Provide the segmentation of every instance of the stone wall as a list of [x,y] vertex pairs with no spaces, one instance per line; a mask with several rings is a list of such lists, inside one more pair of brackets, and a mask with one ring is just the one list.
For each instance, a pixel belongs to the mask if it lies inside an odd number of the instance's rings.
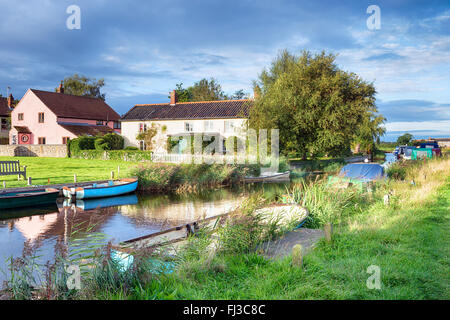
[[0,145],[0,156],[11,156],[34,157],[50,157],[63,158],[67,157],[67,145]]

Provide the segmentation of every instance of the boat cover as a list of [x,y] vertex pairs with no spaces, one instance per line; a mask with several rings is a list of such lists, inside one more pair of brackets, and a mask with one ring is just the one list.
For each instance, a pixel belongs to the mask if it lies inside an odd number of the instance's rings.
[[412,161],[413,160],[428,158],[432,158],[433,155],[432,150],[431,148],[418,148],[413,150],[411,157]]
[[342,176],[353,179],[356,179],[364,181],[374,181],[372,180],[380,179],[384,177],[384,171],[383,167],[379,164],[371,163],[355,163],[353,164],[348,164],[344,166],[341,170],[339,175]]

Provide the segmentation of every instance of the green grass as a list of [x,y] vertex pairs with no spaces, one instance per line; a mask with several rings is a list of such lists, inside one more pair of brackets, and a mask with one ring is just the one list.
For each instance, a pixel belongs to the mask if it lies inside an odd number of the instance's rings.
[[[0,157],[0,161],[15,161],[19,160],[21,165],[27,165],[27,176],[32,177],[32,181],[33,185],[48,185],[48,179],[50,179],[50,184],[69,183],[74,181],[74,174],[77,174],[77,182],[110,179],[111,171],[115,171],[115,177],[117,177],[117,169],[120,165],[120,177],[127,177],[131,168],[137,164],[132,162],[106,160],[91,160],[64,158],[21,157]],[[17,181],[17,176],[0,176],[0,186],[2,181],[6,181],[6,188],[27,186],[27,182],[21,176],[21,181]]]

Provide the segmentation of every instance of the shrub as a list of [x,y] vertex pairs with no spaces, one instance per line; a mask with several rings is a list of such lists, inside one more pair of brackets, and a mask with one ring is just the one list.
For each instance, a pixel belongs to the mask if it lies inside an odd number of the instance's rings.
[[131,150],[136,151],[141,150],[139,148],[132,146],[128,146],[123,150]]

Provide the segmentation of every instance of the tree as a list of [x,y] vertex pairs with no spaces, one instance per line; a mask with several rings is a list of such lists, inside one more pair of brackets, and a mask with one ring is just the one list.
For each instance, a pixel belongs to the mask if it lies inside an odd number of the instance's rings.
[[241,89],[236,91],[235,92],[230,98],[230,99],[235,100],[240,100],[246,98],[248,95],[243,91],[245,90]]
[[309,154],[316,156],[322,154],[339,155],[349,152],[351,143],[358,137],[362,140],[369,140],[384,130],[380,126],[384,120],[383,116],[378,115],[375,103],[375,95],[376,91],[372,83],[367,83],[355,74],[340,70],[335,63],[336,55],[323,53],[312,55],[309,51],[304,51],[298,56],[290,53],[284,49],[272,63],[268,70],[263,70],[258,79],[254,84],[258,89],[259,93],[254,106],[250,111],[250,127],[256,129],[266,129],[279,128],[280,150],[283,154],[300,155],[304,158]]
[[398,145],[406,145],[410,143],[413,137],[413,135],[408,133],[406,133],[398,137],[397,142]]
[[204,78],[197,82],[191,87],[187,88],[192,94],[192,101],[209,101],[222,100],[226,97],[221,88],[221,86],[216,79],[212,78],[208,79]]
[[[99,98],[105,101],[105,94],[101,92],[101,88],[105,85],[104,78],[97,80],[94,78],[90,78],[76,74],[72,75],[74,76],[66,77],[63,81],[64,93],[95,98]],[[57,92],[58,88],[54,91]]]
[[[184,87],[183,89],[183,83],[178,83],[180,84],[176,84],[176,89],[175,89],[177,97],[178,102],[188,102],[192,101],[192,93],[190,89],[190,88],[185,89]],[[170,96],[167,97],[170,99]]]

